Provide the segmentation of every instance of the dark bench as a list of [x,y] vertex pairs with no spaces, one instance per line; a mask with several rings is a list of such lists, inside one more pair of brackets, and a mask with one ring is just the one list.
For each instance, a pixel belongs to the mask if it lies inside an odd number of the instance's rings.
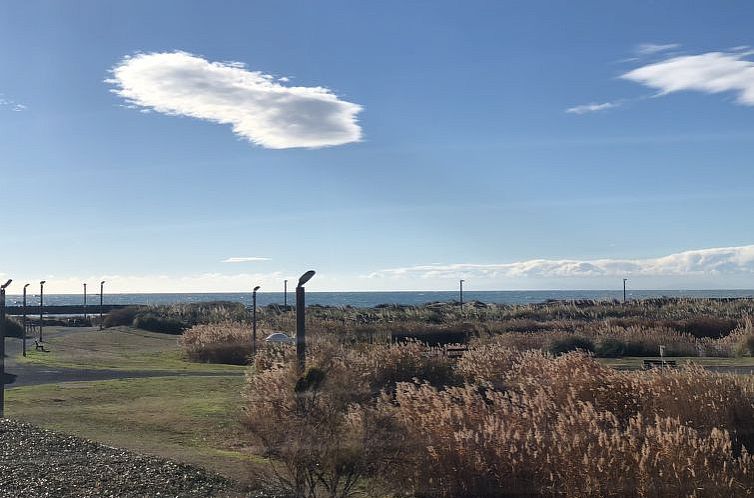
[[643,359],[643,367],[645,370],[657,368],[673,368],[677,367],[676,360],[667,360],[647,359]]

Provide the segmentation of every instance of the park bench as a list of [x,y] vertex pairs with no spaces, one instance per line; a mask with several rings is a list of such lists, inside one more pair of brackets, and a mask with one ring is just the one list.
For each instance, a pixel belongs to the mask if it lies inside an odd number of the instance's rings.
[[643,359],[643,367],[645,370],[657,368],[673,368],[677,367],[676,360],[669,360],[647,359]]
[[42,344],[37,340],[34,341],[36,351],[48,352],[50,351],[45,349],[43,344]]
[[468,345],[449,345],[444,348],[445,356],[452,359],[457,359],[463,356],[464,353],[468,351]]

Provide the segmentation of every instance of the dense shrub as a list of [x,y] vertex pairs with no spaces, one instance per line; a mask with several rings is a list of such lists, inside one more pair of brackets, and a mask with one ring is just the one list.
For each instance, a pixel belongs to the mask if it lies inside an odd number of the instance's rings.
[[590,339],[574,335],[569,337],[553,341],[550,347],[550,352],[555,355],[563,354],[568,352],[580,350],[586,352],[594,352],[595,349],[594,344]]
[[154,332],[174,334],[179,334],[185,330],[187,325],[179,320],[174,318],[160,316],[150,313],[139,313],[134,320],[133,325],[134,327],[145,330]]
[[4,323],[4,333],[6,337],[14,337],[19,338],[23,336],[23,325],[13,318],[6,317]]
[[252,353],[252,332],[248,326],[240,323],[232,322],[225,323],[196,325],[184,332],[178,341],[191,361],[242,365],[247,364]]
[[134,320],[139,312],[140,312],[145,308],[137,306],[127,306],[127,307],[111,310],[103,319],[103,326],[107,328],[118,326],[129,326],[133,325]]

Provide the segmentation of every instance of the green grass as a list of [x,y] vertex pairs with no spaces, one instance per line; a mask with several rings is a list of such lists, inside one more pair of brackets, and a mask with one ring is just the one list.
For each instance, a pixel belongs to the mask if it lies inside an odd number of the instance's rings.
[[131,449],[201,466],[240,481],[248,479],[248,467],[257,460],[245,446],[243,434],[239,422],[242,384],[245,380],[237,376],[219,377],[164,377],[88,382],[74,382],[13,388],[6,392],[6,416],[54,430],[76,435],[114,446]]
[[101,331],[89,328],[71,332],[61,328],[48,330],[45,334],[47,352],[36,351],[32,346],[29,350],[26,358],[18,358],[18,361],[43,365],[51,367],[123,370],[146,370],[172,372],[241,373],[245,370],[243,366],[196,363],[187,361],[178,346],[177,336],[144,331],[128,327],[117,327]]

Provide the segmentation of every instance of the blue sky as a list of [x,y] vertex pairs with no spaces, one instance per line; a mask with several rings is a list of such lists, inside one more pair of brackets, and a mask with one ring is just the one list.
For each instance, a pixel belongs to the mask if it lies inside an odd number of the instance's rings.
[[[451,289],[464,277],[469,289],[618,288],[623,274],[643,288],[751,288],[754,277],[754,167],[754,70],[750,68],[754,5],[742,2],[502,2],[384,1],[68,2],[27,0],[0,5],[0,188],[4,209],[0,273],[20,282],[48,279],[51,292],[77,292],[82,281],[110,280],[113,292],[243,291],[258,282],[271,291],[310,267],[319,271],[311,290]],[[243,81],[238,92],[228,92],[230,81]],[[233,263],[228,258],[266,258]]]

